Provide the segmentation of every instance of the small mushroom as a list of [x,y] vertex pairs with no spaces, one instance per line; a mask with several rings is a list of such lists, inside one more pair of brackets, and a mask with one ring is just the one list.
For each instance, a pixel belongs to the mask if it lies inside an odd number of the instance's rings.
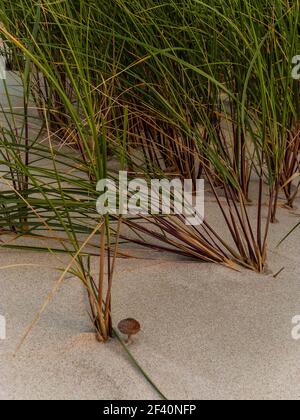
[[129,343],[131,339],[132,336],[137,334],[140,332],[141,328],[140,324],[137,320],[130,318],[126,319],[125,319],[119,322],[118,327],[119,331],[123,334],[128,336],[127,341],[127,343]]

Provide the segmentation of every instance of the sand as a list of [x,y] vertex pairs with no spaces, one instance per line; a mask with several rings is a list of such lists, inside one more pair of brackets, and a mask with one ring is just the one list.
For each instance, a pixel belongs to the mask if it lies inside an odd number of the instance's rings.
[[[276,249],[277,243],[297,220],[297,214],[279,209],[280,223],[272,226],[270,242],[268,275],[261,275],[245,270],[238,273],[220,266],[175,260],[167,254],[157,254],[144,251],[144,260],[119,260],[114,283],[113,302],[115,324],[124,317],[134,317],[142,323],[142,331],[130,347],[131,351],[169,399],[300,399],[300,379],[299,362],[300,342],[292,340],[292,318],[300,313],[299,231],[295,232],[280,248]],[[1,251],[0,266],[38,263],[37,267],[26,266],[0,269],[0,312],[7,318],[7,340],[0,342],[0,399],[157,399],[157,395],[131,363],[120,345],[114,340],[105,345],[99,344],[92,333],[88,316],[85,292],[78,280],[69,277],[18,354],[14,357],[14,352],[22,335],[59,275],[53,267],[60,266],[55,258],[48,255],[29,252]],[[276,279],[272,276],[284,267],[284,271]]]
[[[140,255],[140,259],[118,259],[113,292],[113,316],[115,326],[121,318],[134,317],[142,323],[142,332],[135,338],[130,350],[168,399],[300,399],[300,373],[299,364],[300,342],[292,339],[292,318],[300,313],[299,229],[279,248],[275,248],[279,241],[299,219],[297,212],[279,209],[279,223],[272,226],[269,244],[269,259],[268,274],[261,275],[248,271],[235,272],[220,266],[176,259],[172,255],[155,253],[131,247],[129,252]],[[0,399],[18,400],[41,399],[157,399],[156,393],[132,364],[118,342],[113,340],[103,346],[96,341],[89,321],[85,291],[77,279],[68,277],[19,352],[15,355],[15,350],[26,328],[32,320],[59,276],[58,268],[69,260],[63,256],[61,263],[53,256],[26,251],[0,250],[0,315],[5,315],[7,322],[7,339],[0,342]],[[222,233],[223,226],[214,205],[210,204],[206,208]],[[284,267],[284,271],[275,279],[274,275]],[[256,213],[253,206],[252,217]]]

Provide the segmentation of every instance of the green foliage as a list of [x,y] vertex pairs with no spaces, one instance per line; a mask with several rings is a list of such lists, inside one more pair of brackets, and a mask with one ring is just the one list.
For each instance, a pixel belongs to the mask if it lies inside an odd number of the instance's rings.
[[[299,131],[300,115],[299,83],[291,78],[292,57],[299,52],[299,0],[238,1],[160,0],[62,1],[0,0],[0,33],[6,47],[1,53],[8,55],[13,72],[20,77],[22,109],[15,107],[9,88],[5,86],[6,104],[1,111],[0,145],[2,178],[6,187],[1,194],[0,227],[5,230],[28,235],[65,233],[68,243],[63,242],[65,251],[77,256],[77,275],[89,289],[93,317],[103,339],[111,329],[106,298],[104,308],[104,326],[99,324],[102,317],[103,252],[119,242],[118,227],[108,218],[100,221],[95,209],[97,180],[116,176],[110,165],[111,160],[119,160],[121,168],[127,165],[132,173],[142,173],[147,178],[176,174],[195,181],[203,175],[214,194],[232,238],[234,249],[210,225],[196,235],[197,245],[190,243],[192,235],[184,229],[184,253],[202,260],[225,263],[230,266],[236,263],[263,272],[266,260],[267,240],[270,222],[275,221],[279,192],[285,192],[288,205],[292,206],[298,191],[292,184],[299,172],[300,135]],[[102,232],[99,285],[90,276],[89,265],[81,254],[82,235],[86,237]],[[175,247],[182,251],[182,234],[176,239],[178,221],[170,221],[167,229],[164,221],[157,217],[154,222],[163,232],[160,239],[165,240],[166,234],[176,238]],[[257,205],[257,220],[251,223],[246,201],[255,198]],[[269,213],[265,224],[262,213],[264,183],[269,197]],[[250,187],[256,174],[259,179],[258,197],[251,197]],[[227,209],[223,209],[220,195],[225,196]],[[32,99],[36,112],[32,113]],[[136,148],[141,154],[136,158]]]

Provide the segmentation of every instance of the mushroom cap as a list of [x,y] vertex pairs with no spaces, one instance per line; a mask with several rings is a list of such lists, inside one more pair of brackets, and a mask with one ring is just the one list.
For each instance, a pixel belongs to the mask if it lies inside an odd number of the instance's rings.
[[137,320],[130,318],[126,319],[125,319],[119,322],[118,327],[119,330],[122,334],[127,335],[134,335],[138,333],[141,329],[141,325],[140,324]]

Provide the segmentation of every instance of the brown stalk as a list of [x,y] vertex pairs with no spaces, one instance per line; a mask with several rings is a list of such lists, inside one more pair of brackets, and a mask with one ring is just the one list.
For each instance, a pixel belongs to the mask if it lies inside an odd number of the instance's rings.
[[104,317],[106,324],[107,329],[109,330],[111,336],[112,331],[111,318],[111,297],[113,278],[115,270],[116,260],[118,255],[118,251],[120,235],[122,220],[120,217],[118,220],[118,223],[116,237],[116,243],[115,245],[113,259],[109,275],[107,292],[105,304],[105,310]]
[[101,228],[100,249],[99,273],[98,294],[98,306],[97,304],[98,319],[100,339],[106,342],[108,338],[108,334],[103,313],[103,295],[104,291],[105,271],[105,263],[106,241],[106,227],[104,222]]

